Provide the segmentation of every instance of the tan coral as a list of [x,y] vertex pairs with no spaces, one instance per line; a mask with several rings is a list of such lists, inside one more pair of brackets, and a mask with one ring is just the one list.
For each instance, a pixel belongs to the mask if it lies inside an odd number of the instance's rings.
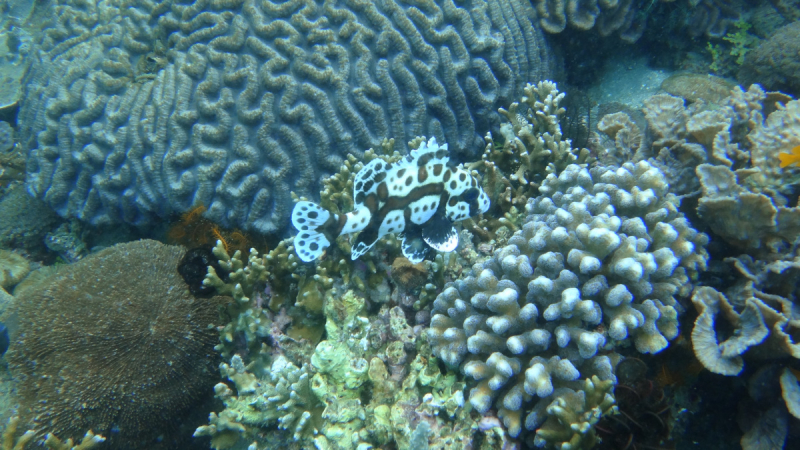
[[11,251],[0,249],[0,287],[7,289],[12,288],[22,280],[30,271],[30,263],[21,255]]
[[[710,371],[724,375],[738,375],[744,367],[744,362],[741,356],[749,347],[762,343],[769,333],[757,306],[753,302],[749,302],[741,314],[736,312],[726,297],[711,287],[697,287],[691,299],[699,313],[691,334],[694,352],[699,361]],[[733,325],[737,331],[732,337],[720,343],[715,328],[715,322],[722,319]]]
[[[795,337],[800,329],[800,320],[793,318],[792,302],[779,296],[763,293],[756,289],[750,281],[731,292],[737,296],[736,303],[742,305],[741,312],[737,312],[732,303],[726,296],[710,287],[698,287],[695,291],[692,300],[699,313],[692,334],[692,338],[695,354],[704,366],[712,372],[727,375],[738,375],[745,365],[742,356],[746,353],[754,358],[763,359],[790,357],[800,360],[800,343],[795,342]],[[721,343],[714,323],[718,320],[725,320],[735,332]]]
[[559,91],[556,84],[551,81],[540,81],[536,85],[530,84],[526,85],[522,99],[509,105],[508,110],[502,108],[498,111],[508,120],[499,128],[503,143],[501,146],[489,133],[485,139],[487,143],[482,159],[495,163],[500,170],[509,175],[510,180],[520,186],[529,186],[525,193],[534,192],[541,179],[547,174],[558,174],[568,165],[574,163],[583,164],[589,162],[588,149],[572,149],[570,140],[564,138],[559,122],[560,117],[567,111],[560,105],[566,94]]
[[[63,442],[53,435],[49,433],[44,442],[45,447],[51,450],[90,450],[105,441],[104,437],[93,433],[92,431],[88,431],[76,446],[71,438]],[[2,436],[2,443],[0,443],[0,450],[24,450],[27,444],[32,441],[36,434],[32,429],[27,431],[17,439],[15,435],[20,420],[19,416],[14,416],[10,418]]]
[[793,208],[777,205],[773,199],[764,194],[751,192],[741,186],[748,179],[761,172],[740,170],[735,172],[722,165],[701,164],[695,169],[704,192],[698,203],[698,213],[709,225],[713,231],[734,245],[751,249],[761,249],[767,251],[776,251],[782,242],[792,242],[800,233],[800,207]]
[[800,419],[800,387],[798,384],[798,380],[793,370],[785,367],[780,378],[780,383],[782,392],[782,396],[786,404],[788,410],[795,418]]
[[427,270],[424,263],[413,264],[407,259],[403,257],[397,257],[392,264],[391,278],[399,286],[406,290],[414,289],[423,285],[427,279]]
[[680,97],[690,102],[694,102],[700,100],[713,104],[722,104],[736,85],[736,84],[723,78],[709,74],[679,73],[671,76],[662,82],[661,89],[672,95]]
[[612,391],[614,384],[612,380],[602,381],[596,376],[584,380],[583,390],[565,393],[557,397],[547,408],[549,417],[543,425],[537,429],[534,443],[540,447],[546,443],[555,445],[559,448],[582,449],[591,449],[597,441],[596,432],[594,426],[604,415],[616,414],[618,410]]
[[621,112],[605,115],[597,125],[598,130],[606,134],[614,140],[616,152],[615,156],[623,160],[633,160],[634,156],[641,145],[642,141],[642,132],[626,113]]
[[[794,100],[789,102],[784,106],[779,103],[776,111],[771,113],[761,125],[747,136],[752,144],[752,165],[762,171],[769,185],[779,190],[788,189],[788,186],[800,181],[800,168],[793,166],[781,169],[778,154],[783,153],[790,153],[793,147],[800,145],[800,100]],[[761,117],[757,115],[755,120]]]

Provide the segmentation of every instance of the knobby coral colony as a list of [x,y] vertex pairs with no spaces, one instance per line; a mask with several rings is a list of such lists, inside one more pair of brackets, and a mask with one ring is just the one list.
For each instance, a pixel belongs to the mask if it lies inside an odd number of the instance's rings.
[[[698,272],[706,269],[706,236],[694,230],[678,208],[680,200],[672,192],[663,172],[648,160],[606,165],[591,163],[586,149],[573,149],[558,126],[563,96],[551,81],[525,87],[526,96],[513,106],[499,143],[487,135],[481,178],[474,170],[448,167],[444,144],[417,139],[409,157],[372,158],[359,171],[338,178],[337,183],[354,187],[353,212],[340,215],[301,199],[292,216],[299,233],[282,259],[296,279],[317,280],[320,308],[326,319],[326,338],[309,354],[283,335],[268,347],[258,343],[276,324],[253,300],[276,263],[251,251],[248,262],[238,252],[230,257],[220,242],[214,249],[228,282],[210,268],[205,282],[234,296],[239,306],[230,325],[222,328],[223,374],[236,388],[222,382],[215,391],[227,408],[211,416],[209,425],[198,429],[196,435],[211,435],[214,448],[227,448],[243,438],[259,449],[259,438],[272,423],[306,445],[334,449],[367,449],[394,443],[402,450],[427,437],[451,448],[462,448],[481,429],[486,448],[502,448],[503,442],[524,441],[535,447],[591,448],[597,440],[595,425],[602,416],[615,413],[615,370],[624,355],[661,352],[678,334],[679,298],[688,296]],[[444,259],[436,254],[424,292],[439,292],[433,305],[417,302],[417,328],[409,326],[402,301],[392,308],[384,303],[398,295],[414,295],[416,287],[396,286],[396,292],[381,300],[369,285],[348,282],[325,269],[324,248],[358,230],[351,257],[358,258],[383,235],[404,231],[404,239],[422,241],[424,252],[410,251],[408,242],[401,247],[410,259],[423,260],[429,244],[434,250],[454,250],[456,242],[445,245],[434,237],[460,236],[460,251],[448,255],[447,267],[472,267],[440,274]],[[457,232],[452,223],[490,208],[487,192],[506,196],[495,208],[513,234]],[[235,351],[235,330],[242,330],[248,342],[248,352]],[[366,304],[383,305],[378,315],[366,316]],[[444,233],[431,235],[426,226],[438,221]],[[508,215],[504,208],[523,203],[525,211]],[[513,159],[525,160],[523,177],[518,165],[508,164]],[[308,262],[324,257],[316,266],[299,264],[297,257]],[[477,216],[469,229],[490,221]],[[367,380],[372,381],[371,397],[363,395]],[[500,167],[515,167],[512,179]],[[547,174],[543,178],[529,171],[537,167]],[[416,430],[410,426],[421,420],[428,424]],[[338,267],[357,266],[342,259]],[[388,260],[376,264],[388,268]]]

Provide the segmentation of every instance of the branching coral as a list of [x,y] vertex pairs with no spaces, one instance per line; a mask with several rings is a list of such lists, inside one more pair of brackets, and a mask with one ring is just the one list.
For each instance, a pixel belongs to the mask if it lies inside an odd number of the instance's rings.
[[[439,438],[453,449],[467,449],[476,428],[468,408],[464,408],[464,385],[452,374],[441,374],[428,346],[411,331],[399,306],[391,310],[387,324],[381,317],[370,320],[364,316],[365,299],[351,290],[339,295],[335,291],[326,293],[324,312],[326,316],[326,339],[317,344],[307,363],[295,364],[286,355],[272,353],[270,365],[264,363],[270,356],[266,348],[248,362],[238,354],[219,367],[230,383],[220,383],[215,388],[216,395],[226,405],[224,410],[210,415],[208,424],[197,429],[195,436],[211,436],[211,447],[218,449],[231,448],[243,442],[269,442],[270,428],[275,426],[301,448],[316,448],[336,450],[357,450],[395,445],[402,450],[409,450],[415,422],[424,419]],[[413,359],[408,352],[419,350]]]
[[219,265],[225,273],[220,277],[213,266],[209,266],[204,285],[214,287],[218,294],[233,297],[226,307],[226,314],[231,320],[220,328],[220,343],[216,348],[228,360],[237,350],[237,346],[243,344],[248,351],[257,353],[261,346],[261,340],[270,334],[272,323],[268,311],[271,304],[279,306],[284,304],[286,294],[292,291],[292,285],[302,281],[302,275],[294,272],[298,266],[298,260],[289,241],[285,239],[274,249],[261,257],[256,249],[250,249],[246,264],[240,251],[236,251],[232,256],[228,254],[222,242],[218,241],[212,251],[218,259]]
[[[94,448],[105,441],[104,437],[88,431],[76,446],[71,438],[64,442],[60,441],[58,438],[51,434],[47,435],[44,441],[44,446],[51,450],[89,450]],[[33,430],[26,431],[23,435],[18,438],[14,437],[20,420],[18,416],[12,416],[3,432],[2,439],[2,443],[0,443],[0,449],[5,450],[24,450],[25,446],[37,435]]]
[[494,404],[512,435],[518,435],[524,426],[533,432],[545,419],[532,414],[523,420],[521,413],[533,404],[533,410],[543,415],[561,387],[579,389],[579,379],[597,375],[603,380],[613,380],[614,358],[598,354],[632,339],[640,352],[656,353],[677,335],[678,296],[689,294],[692,278],[705,267],[707,238],[693,230],[677,209],[678,199],[668,192],[664,176],[645,161],[616,168],[596,168],[591,171],[572,164],[557,176],[550,173],[539,189],[543,194],[527,203],[529,215],[525,225],[486,261],[473,266],[470,273],[448,286],[436,300],[428,336],[435,354],[450,366],[458,366],[478,384],[470,391],[470,402],[480,412],[485,412]]
[[486,240],[498,238],[501,246],[510,234],[517,230],[524,220],[524,206],[529,198],[537,195],[540,184],[547,174],[556,174],[572,163],[585,164],[592,160],[587,149],[572,149],[570,140],[564,138],[559,121],[566,111],[560,105],[566,94],[558,91],[556,84],[550,81],[543,81],[525,86],[521,102],[513,102],[507,110],[499,110],[506,120],[501,126],[497,138],[490,133],[485,136],[486,145],[482,163],[473,164],[474,169],[483,175],[482,185],[492,200],[492,210],[475,224],[471,230]]
[[505,173],[510,174],[510,180],[522,186],[532,185],[535,189],[547,174],[552,173],[556,174],[572,163],[585,163],[589,155],[586,149],[572,149],[568,139],[564,139],[559,122],[560,117],[566,112],[559,104],[566,95],[557,89],[556,83],[549,81],[542,81],[535,85],[527,84],[521,102],[513,102],[507,110],[500,108],[500,112],[507,121],[500,126],[500,142],[496,143],[491,134],[487,135],[487,143],[483,158],[494,163]]
[[231,390],[226,384],[220,383],[215,386],[216,397],[222,400],[226,408],[218,414],[212,413],[209,419],[209,425],[198,427],[193,436],[211,436],[211,447],[217,449],[229,448],[242,439],[249,440],[254,438],[254,433],[260,428],[277,424],[278,428],[288,431],[294,440],[299,441],[318,432],[312,422],[312,412],[319,407],[320,403],[311,391],[310,377],[312,372],[306,363],[300,369],[283,356],[278,356],[268,368],[251,368],[260,373],[256,374],[249,371],[240,356],[234,355],[229,364],[223,363],[220,367],[223,375],[235,385],[236,391]]

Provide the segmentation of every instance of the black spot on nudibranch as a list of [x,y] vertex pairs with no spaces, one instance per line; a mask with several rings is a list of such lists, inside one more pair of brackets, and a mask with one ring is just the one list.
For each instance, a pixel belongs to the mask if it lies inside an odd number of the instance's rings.
[[406,186],[410,186],[411,185],[413,181],[413,178],[414,177],[410,176],[406,178],[405,183]]
[[371,179],[370,181],[367,181],[364,185],[364,191],[370,191],[374,183]]
[[438,176],[441,174],[443,167],[443,165],[441,164],[437,164],[433,166],[433,170],[434,176]]
[[450,182],[450,189],[454,189],[453,190],[457,187],[457,184],[455,180],[454,180]]
[[405,171],[405,169],[399,169],[397,173],[397,177],[400,178],[404,175]]
[[318,217],[318,212],[314,211],[312,211],[308,213],[308,217],[312,219],[314,219]]
[[310,250],[315,251],[318,249],[318,244],[316,242],[312,242],[309,246]]
[[377,183],[379,183],[383,181],[386,177],[386,173],[384,172],[382,172],[378,174],[372,179]]
[[449,181],[449,180],[451,176],[452,172],[448,170],[449,171],[446,171],[443,177],[443,181],[445,182]]
[[355,186],[355,189],[360,191],[361,189],[362,191],[363,184],[360,180]]
[[466,181],[466,175],[465,173],[461,173],[459,176],[459,180],[463,182],[464,181]]

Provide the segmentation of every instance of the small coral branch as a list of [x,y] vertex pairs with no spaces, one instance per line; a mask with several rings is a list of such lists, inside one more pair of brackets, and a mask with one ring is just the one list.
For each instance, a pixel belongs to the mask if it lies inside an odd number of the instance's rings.
[[[90,430],[85,435],[79,444],[75,445],[72,439],[63,442],[49,432],[43,444],[50,450],[90,450],[106,440],[103,436],[97,435]],[[35,438],[36,432],[32,430],[28,430],[16,440],[15,436],[20,419],[17,415],[10,418],[2,437],[2,446],[0,450],[24,450],[25,446]]]

